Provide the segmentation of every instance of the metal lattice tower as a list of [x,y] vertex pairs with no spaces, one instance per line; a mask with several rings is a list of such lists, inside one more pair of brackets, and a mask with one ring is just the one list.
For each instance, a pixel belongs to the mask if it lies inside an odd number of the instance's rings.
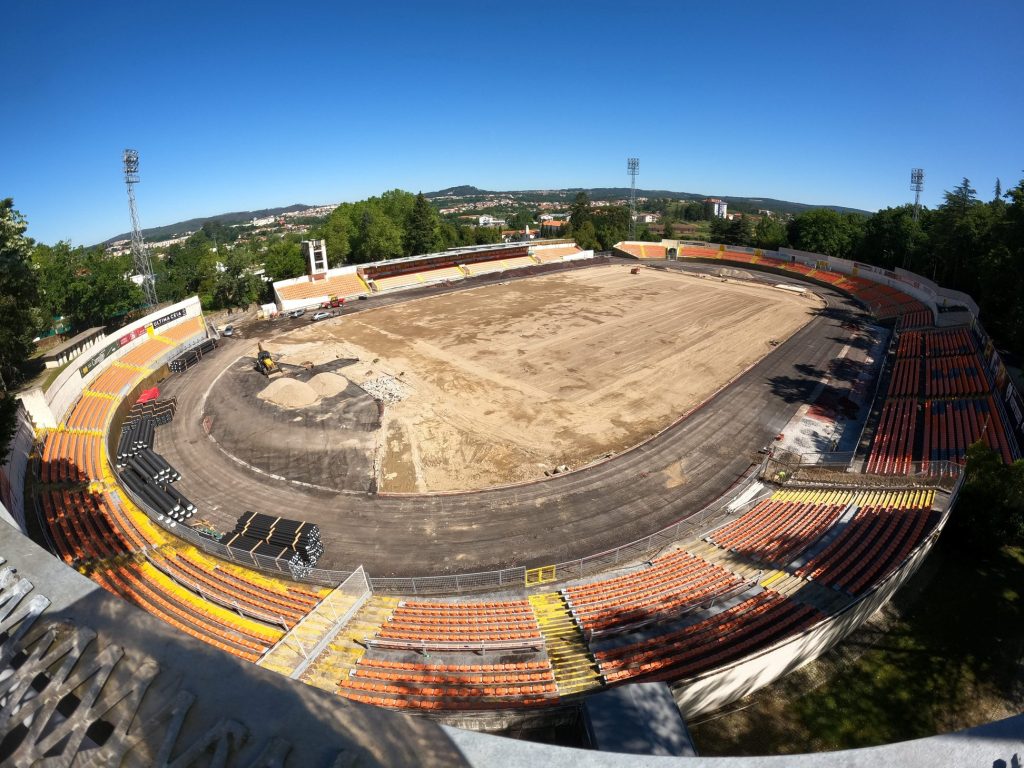
[[155,306],[157,302],[152,266],[150,260],[140,228],[134,191],[134,185],[139,182],[139,155],[137,150],[131,149],[125,149],[123,155],[125,181],[127,187],[132,227],[131,247],[135,272],[142,277],[141,285],[147,306]]
[[920,168],[913,168],[911,172],[911,190],[915,192],[913,218],[916,222],[919,218],[920,202],[920,195],[924,188],[924,171]]
[[636,225],[636,202],[635,198],[636,186],[636,177],[638,173],[639,162],[638,158],[633,157],[627,159],[627,171],[631,178],[630,205],[630,215],[629,236],[630,240],[635,239]]

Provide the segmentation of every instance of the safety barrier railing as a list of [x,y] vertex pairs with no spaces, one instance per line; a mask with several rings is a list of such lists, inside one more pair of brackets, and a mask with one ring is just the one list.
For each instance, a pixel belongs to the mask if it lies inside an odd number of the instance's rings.
[[[645,558],[682,539],[695,536],[729,515],[740,513],[759,501],[761,497],[749,499],[738,506],[735,501],[758,480],[759,471],[753,471],[742,484],[692,515],[643,538],[594,555],[531,569],[521,566],[484,572],[412,577],[366,577],[373,591],[388,594],[422,595],[490,591],[520,591],[529,586],[580,579]],[[222,544],[214,538],[156,512],[123,485],[121,491],[152,520],[169,533],[188,542],[205,553],[237,564],[297,581],[335,587],[351,576],[352,572],[291,566],[288,561],[252,553]],[[544,571],[547,577],[531,580],[530,576],[539,571]]]

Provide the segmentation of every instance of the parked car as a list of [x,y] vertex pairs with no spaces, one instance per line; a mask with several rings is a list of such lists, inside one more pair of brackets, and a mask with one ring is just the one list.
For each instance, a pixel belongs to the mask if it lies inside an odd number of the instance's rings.
[[332,313],[327,311],[319,311],[312,316],[311,321],[317,321],[329,318],[332,316]]
[[229,325],[222,328],[221,335],[230,337],[234,335],[234,330],[233,326]]
[[288,314],[293,318],[298,318],[305,314],[305,309],[301,308],[292,311]]

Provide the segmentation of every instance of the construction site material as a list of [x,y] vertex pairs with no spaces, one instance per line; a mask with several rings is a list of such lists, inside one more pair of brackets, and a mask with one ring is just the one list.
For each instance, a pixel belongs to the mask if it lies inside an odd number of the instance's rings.
[[327,398],[335,396],[343,391],[348,385],[348,380],[343,376],[330,372],[326,372],[315,375],[307,382],[320,398]]
[[286,378],[280,378],[273,381],[256,396],[261,399],[272,403],[280,407],[288,409],[303,408],[315,404],[319,398],[317,391],[308,383]]

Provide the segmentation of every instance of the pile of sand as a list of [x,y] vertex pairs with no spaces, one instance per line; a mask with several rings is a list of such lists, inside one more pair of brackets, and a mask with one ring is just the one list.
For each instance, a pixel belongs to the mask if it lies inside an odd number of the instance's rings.
[[324,372],[314,376],[309,380],[308,385],[316,392],[319,397],[328,398],[335,396],[344,390],[348,386],[348,381],[344,376],[329,372]]
[[281,407],[290,409],[306,407],[315,403],[319,398],[317,391],[307,383],[285,378],[281,378],[272,382],[257,395],[260,399],[268,401]]

